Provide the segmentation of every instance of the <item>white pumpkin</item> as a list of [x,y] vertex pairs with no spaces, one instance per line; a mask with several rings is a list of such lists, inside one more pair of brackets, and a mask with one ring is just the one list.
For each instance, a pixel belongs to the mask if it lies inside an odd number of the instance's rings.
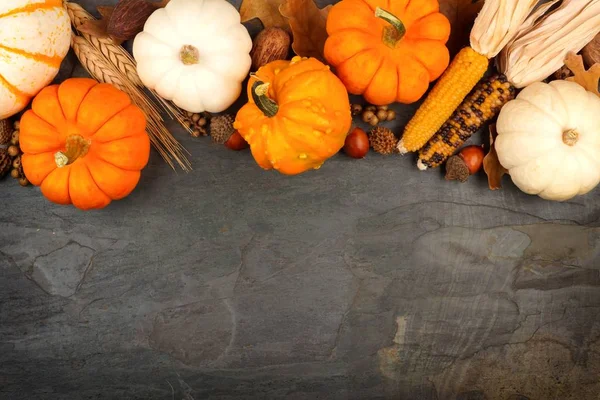
[[59,71],[60,65],[70,48],[71,31],[70,20],[61,0],[0,0],[0,120],[9,117],[23,110],[34,96],[54,79]]
[[190,112],[220,112],[232,105],[241,93],[243,80],[247,77],[251,64],[250,52],[252,45],[252,41],[247,30],[240,22],[240,14],[227,0],[171,0],[166,6],[154,12],[145,23],[144,30],[136,36],[133,46],[133,55],[137,63],[137,71],[144,85],[156,91],[159,96],[172,101],[181,108]]
[[577,195],[583,195],[597,186],[600,181],[600,98],[573,82],[558,80],[548,84],[539,82],[526,87],[515,99],[509,102],[502,108],[496,125],[498,136],[495,145],[500,164],[508,170],[512,180],[518,188],[526,193],[539,196],[548,200],[565,201]]

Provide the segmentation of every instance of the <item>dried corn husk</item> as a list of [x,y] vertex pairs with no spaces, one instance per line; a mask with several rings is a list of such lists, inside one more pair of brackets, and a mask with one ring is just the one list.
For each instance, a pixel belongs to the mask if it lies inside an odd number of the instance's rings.
[[470,45],[477,52],[491,59],[497,55],[514,37],[518,32],[520,28],[539,2],[539,0],[486,0],[480,12],[475,20],[470,36]]
[[518,88],[524,87],[548,77],[562,66],[568,52],[578,52],[600,32],[600,0],[563,0],[558,8],[532,21],[527,29],[523,29],[501,52],[498,59],[499,68],[513,85]]

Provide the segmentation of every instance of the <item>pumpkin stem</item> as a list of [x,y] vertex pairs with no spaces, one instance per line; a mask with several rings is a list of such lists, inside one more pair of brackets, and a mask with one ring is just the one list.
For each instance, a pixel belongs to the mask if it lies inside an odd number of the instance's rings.
[[383,31],[382,40],[385,45],[393,49],[396,45],[398,41],[402,39],[406,32],[406,29],[402,21],[395,16],[391,13],[379,7],[375,8],[375,16],[384,20],[392,26],[386,26]]
[[572,146],[576,144],[579,138],[579,134],[575,129],[571,129],[564,132],[563,131],[562,139],[565,144],[569,146]]
[[261,111],[268,117],[272,117],[276,115],[278,111],[278,104],[267,96],[269,83],[265,83],[259,80],[257,80],[252,86],[252,97],[254,102]]
[[88,152],[91,141],[82,137],[82,136],[74,134],[67,137],[66,141],[65,150],[64,152],[57,152],[54,156],[57,167],[61,168],[74,162],[79,158],[85,156]]
[[198,64],[199,60],[199,52],[197,48],[193,46],[189,45],[183,45],[180,51],[180,58],[184,65],[189,65]]

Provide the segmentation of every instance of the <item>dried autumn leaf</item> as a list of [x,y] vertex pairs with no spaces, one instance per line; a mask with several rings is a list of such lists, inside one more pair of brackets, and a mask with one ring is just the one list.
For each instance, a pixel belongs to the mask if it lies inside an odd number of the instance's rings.
[[583,48],[581,53],[583,57],[586,66],[590,67],[597,63],[600,63],[600,33],[595,36],[595,38]]
[[242,2],[239,10],[242,22],[246,22],[251,20],[257,18],[261,21],[264,28],[271,27],[278,27],[289,32],[290,28],[287,20],[283,17],[279,11],[279,6],[286,0],[242,0]]
[[497,136],[496,125],[492,123],[489,127],[490,135],[490,149],[488,153],[484,158],[483,165],[484,170],[488,177],[488,186],[492,190],[502,189],[501,180],[503,175],[508,174],[508,171],[499,162],[494,143]]
[[482,7],[484,2],[483,0],[439,0],[440,11],[449,19],[451,26],[451,34],[449,39],[447,45],[452,57],[463,47],[469,44],[469,35],[475,19]]
[[327,16],[332,5],[329,5],[320,10],[312,0],[286,0],[279,8],[281,15],[288,19],[292,31],[293,37],[292,48],[297,55],[304,57],[314,57],[324,62],[323,51],[325,43],[327,38],[326,25]]
[[137,33],[141,32],[146,21],[153,12],[157,9],[165,6],[170,0],[162,0],[158,2],[153,2],[145,0],[120,0],[116,6],[98,6],[97,9],[101,16],[101,20],[87,20],[77,27],[78,31],[102,38],[111,37],[116,45],[128,40],[133,39]]
[[579,84],[587,90],[594,93],[600,97],[599,87],[600,75],[600,64],[595,64],[586,71],[584,65],[582,55],[577,55],[573,52],[569,52],[564,62],[567,67],[573,72],[574,76],[568,78],[565,80],[575,82]]

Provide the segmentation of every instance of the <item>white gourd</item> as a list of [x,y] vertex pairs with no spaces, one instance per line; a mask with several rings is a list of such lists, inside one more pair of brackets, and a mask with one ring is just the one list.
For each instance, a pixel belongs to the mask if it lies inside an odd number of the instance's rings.
[[501,165],[508,170],[512,180],[519,189],[526,193],[539,196],[547,200],[564,201],[589,192],[600,183],[600,98],[574,82],[558,80],[548,83],[537,82],[523,89],[515,99],[507,103],[501,110],[496,126],[498,134],[495,146]]
[[133,46],[133,55],[137,63],[137,71],[144,85],[155,90],[163,99],[171,100],[179,107],[190,112],[220,112],[232,105],[241,93],[243,80],[247,77],[251,64],[250,51],[253,44],[249,34],[240,21],[240,14],[227,0],[171,0],[166,7],[156,10],[146,22],[143,31],[136,36]]
[[71,29],[70,20],[61,0],[0,0],[0,120],[9,117],[23,110],[34,96],[54,79],[59,71],[60,65],[69,50],[71,35]]

